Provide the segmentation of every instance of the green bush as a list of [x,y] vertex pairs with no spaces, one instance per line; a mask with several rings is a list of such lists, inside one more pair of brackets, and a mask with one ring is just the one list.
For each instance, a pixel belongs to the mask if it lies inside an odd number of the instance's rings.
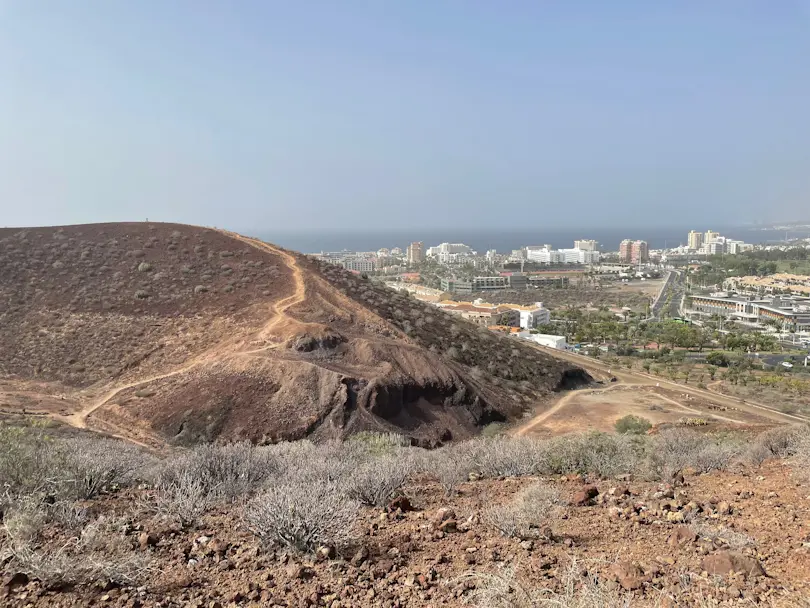
[[652,426],[650,421],[642,417],[632,415],[628,415],[617,420],[614,426],[617,433],[624,434],[645,434]]
[[717,351],[713,351],[706,356],[706,362],[714,366],[721,367],[728,367],[730,362],[729,357],[725,353]]

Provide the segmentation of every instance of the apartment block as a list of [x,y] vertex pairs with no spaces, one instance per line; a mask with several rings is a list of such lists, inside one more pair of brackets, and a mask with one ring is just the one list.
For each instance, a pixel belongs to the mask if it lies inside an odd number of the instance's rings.
[[422,262],[425,260],[424,247],[424,242],[412,242],[407,249],[407,257],[406,257],[408,264],[417,264]]

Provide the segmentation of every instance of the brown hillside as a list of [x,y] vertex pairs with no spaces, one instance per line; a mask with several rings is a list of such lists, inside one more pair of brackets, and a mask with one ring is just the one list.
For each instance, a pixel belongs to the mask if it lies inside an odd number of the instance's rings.
[[313,435],[334,436],[365,429],[398,429],[426,443],[470,434],[488,422],[512,418],[560,388],[588,379],[578,368],[451,317],[438,310],[346,272],[258,241],[214,229],[158,223],[119,223],[50,228],[0,229],[0,299],[7,304],[0,314],[0,395],[7,410],[16,404],[62,417],[75,426],[91,426],[142,440],[192,443],[219,438],[247,437],[258,441]]

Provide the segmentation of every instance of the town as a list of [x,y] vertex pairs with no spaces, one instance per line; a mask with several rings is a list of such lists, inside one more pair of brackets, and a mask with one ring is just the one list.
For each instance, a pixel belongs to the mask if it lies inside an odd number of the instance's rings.
[[[730,274],[707,283],[704,279],[707,270],[717,266],[716,256],[726,259],[743,254],[772,256],[791,251],[810,251],[810,243],[801,241],[782,245],[758,245],[727,238],[712,230],[701,232],[693,230],[686,235],[685,245],[652,251],[643,239],[624,239],[616,251],[602,251],[598,242],[592,239],[575,240],[571,248],[555,249],[549,244],[525,246],[502,254],[493,249],[480,253],[463,243],[443,243],[428,247],[422,242],[413,242],[405,247],[384,248],[374,252],[320,252],[317,258],[384,282],[389,287],[410,292],[414,297],[481,325],[556,347],[568,347],[563,336],[538,334],[537,328],[559,320],[544,304],[538,292],[554,294],[567,289],[606,290],[619,284],[642,296],[638,314],[641,319],[659,317],[656,311],[680,282],[684,283],[681,299],[669,309],[671,317],[683,318],[700,324],[703,317],[720,315],[753,330],[778,331],[793,341],[806,341],[810,330],[810,276],[776,272],[747,275]],[[613,306],[616,317],[626,318],[628,306]]]

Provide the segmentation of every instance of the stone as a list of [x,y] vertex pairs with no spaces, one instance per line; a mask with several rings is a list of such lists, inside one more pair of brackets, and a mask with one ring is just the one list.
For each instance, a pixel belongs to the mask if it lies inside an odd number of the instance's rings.
[[404,513],[409,512],[415,510],[411,504],[409,499],[405,496],[398,496],[389,503],[386,509],[389,512],[395,512],[399,510]]
[[732,508],[731,504],[726,501],[722,501],[717,504],[716,509],[717,513],[721,515],[730,515],[732,512]]
[[144,531],[145,532],[141,532],[138,538],[140,549],[144,551],[148,549],[148,547],[157,545],[158,541],[157,537]]
[[703,559],[701,567],[708,573],[714,575],[727,575],[734,572],[741,573],[747,577],[753,577],[764,576],[765,572],[760,563],[757,559],[732,551],[721,551],[708,556]]
[[618,582],[622,588],[629,591],[641,588],[648,578],[639,566],[628,562],[619,562],[610,567],[609,572],[613,579]]
[[453,509],[446,507],[442,507],[435,512],[434,519],[434,523],[439,524],[445,521],[450,520],[457,520],[456,515]]
[[299,564],[294,563],[290,563],[286,569],[286,573],[289,579],[302,579],[305,575],[305,571],[304,567]]
[[361,546],[351,559],[350,564],[356,567],[361,565],[368,560],[369,556],[369,551],[367,547]]
[[673,531],[667,540],[667,544],[671,547],[685,546],[691,544],[697,540],[697,534],[688,527],[686,526],[678,526]]
[[207,549],[211,554],[224,555],[227,551],[229,547],[228,543],[218,538],[214,538],[207,544]]
[[27,574],[23,572],[17,572],[9,577],[5,580],[4,585],[5,593],[8,594],[12,592],[16,587],[24,586],[28,584],[29,578]]
[[458,522],[454,519],[449,519],[441,522],[438,527],[440,531],[447,533],[456,531],[458,527]]
[[593,504],[594,500],[599,494],[597,487],[590,484],[590,486],[586,486],[581,490],[577,491],[573,496],[571,502],[572,506],[587,506]]

